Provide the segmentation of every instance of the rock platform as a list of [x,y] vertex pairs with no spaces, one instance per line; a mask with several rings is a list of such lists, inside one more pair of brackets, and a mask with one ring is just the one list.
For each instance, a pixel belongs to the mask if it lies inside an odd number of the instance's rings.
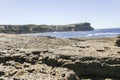
[[78,38],[74,38],[62,39],[51,37],[35,37],[22,35],[4,34],[0,34],[0,80],[119,80],[120,78],[120,47],[116,46],[115,43],[117,39],[118,38],[96,38],[92,39],[82,38],[83,39]]

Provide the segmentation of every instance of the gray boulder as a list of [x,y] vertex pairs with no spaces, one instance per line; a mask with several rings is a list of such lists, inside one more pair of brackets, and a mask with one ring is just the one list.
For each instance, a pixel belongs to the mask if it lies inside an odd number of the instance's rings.
[[116,37],[119,38],[120,38],[120,34]]
[[118,39],[115,43],[116,46],[120,47],[120,39]]

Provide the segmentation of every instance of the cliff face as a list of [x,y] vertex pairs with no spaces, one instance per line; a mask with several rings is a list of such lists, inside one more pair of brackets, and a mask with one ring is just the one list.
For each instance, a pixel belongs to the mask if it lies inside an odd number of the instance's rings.
[[78,30],[84,31],[89,30],[87,31],[91,30],[95,30],[91,27],[90,23],[84,23],[80,24],[75,24],[75,31],[80,31]]
[[0,25],[0,33],[15,33],[19,34],[24,33],[33,33],[48,32],[52,32],[56,31],[60,32],[65,31],[90,31],[95,29],[91,27],[90,23],[78,23],[80,24],[76,24],[62,25]]

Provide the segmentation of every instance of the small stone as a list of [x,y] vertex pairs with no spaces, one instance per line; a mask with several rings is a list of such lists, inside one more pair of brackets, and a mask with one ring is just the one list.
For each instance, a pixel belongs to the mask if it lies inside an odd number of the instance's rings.
[[31,65],[28,63],[24,63],[24,68],[29,67]]
[[65,74],[62,74],[62,77],[65,77]]
[[32,51],[32,53],[36,55],[41,53],[41,51]]
[[18,51],[21,53],[25,53],[25,51]]
[[27,70],[29,73],[31,73],[35,71],[35,69],[31,69]]
[[35,60],[39,60],[39,56],[35,56],[31,59]]
[[32,53],[26,53],[25,52],[26,56],[28,56]]
[[51,74],[54,76],[57,74],[53,73]]
[[106,50],[95,50],[98,52],[104,52]]

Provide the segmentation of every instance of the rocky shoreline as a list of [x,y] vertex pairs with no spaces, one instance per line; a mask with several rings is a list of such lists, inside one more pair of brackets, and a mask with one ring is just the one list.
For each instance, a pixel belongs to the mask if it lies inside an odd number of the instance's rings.
[[82,38],[83,39],[77,38],[62,39],[51,37],[35,37],[22,35],[0,34],[0,80],[80,80],[84,79],[91,80],[98,80],[96,79],[103,80],[112,80],[114,79],[119,80],[120,76],[120,47],[116,46],[115,43],[117,39],[118,38],[96,38],[92,39]]

